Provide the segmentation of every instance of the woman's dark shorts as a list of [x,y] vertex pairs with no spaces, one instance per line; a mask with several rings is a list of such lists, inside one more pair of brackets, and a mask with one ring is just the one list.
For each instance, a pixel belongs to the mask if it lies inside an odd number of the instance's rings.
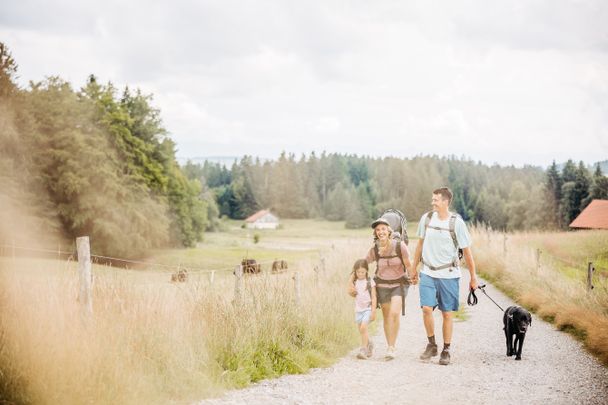
[[379,304],[384,304],[390,302],[393,296],[400,296],[407,297],[408,290],[410,285],[405,285],[403,286],[398,286],[390,288],[376,287],[377,295],[377,300]]

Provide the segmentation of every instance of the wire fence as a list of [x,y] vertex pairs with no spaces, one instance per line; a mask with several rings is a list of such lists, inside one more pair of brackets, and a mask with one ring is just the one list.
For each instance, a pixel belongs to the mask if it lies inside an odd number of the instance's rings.
[[594,279],[594,273],[598,272],[599,275],[603,275],[607,269],[597,267],[597,263],[594,259],[588,258],[586,260],[577,262],[565,259],[558,256],[552,255],[538,248],[535,249],[536,257],[536,267],[538,272],[544,263],[550,262],[552,264],[557,263],[582,272],[586,273],[586,287],[588,291],[592,291],[595,288],[594,281],[598,283],[603,289],[607,289],[606,280],[596,277]]
[[[234,271],[236,265],[231,267],[203,268],[180,263],[176,264],[170,264],[140,260],[128,259],[110,256],[90,254],[91,259],[93,263],[110,265],[110,267],[116,267],[129,269],[131,264],[133,268],[144,266],[155,268],[161,268],[173,271],[185,270],[189,273],[216,273]],[[28,247],[11,244],[0,244],[0,256],[9,257],[19,257],[38,258],[42,257],[52,259],[56,259],[77,260],[78,256],[76,249],[72,250],[65,250],[60,246],[56,249],[50,248]],[[272,265],[276,260],[269,260],[267,261],[257,261],[255,265]],[[115,265],[120,262],[123,265]]]
[[[14,260],[19,252],[21,257],[29,257],[33,254],[39,256],[39,254],[53,255],[53,259],[68,254],[68,260],[77,259],[78,275],[78,299],[81,309],[81,315],[84,321],[90,319],[93,314],[93,273],[92,264],[96,261],[104,261],[111,264],[119,262],[125,265],[131,264],[139,266],[155,266],[176,271],[171,274],[171,282],[186,282],[190,273],[210,273],[210,285],[214,285],[215,272],[226,272],[231,270],[234,276],[234,297],[233,302],[237,304],[242,301],[244,293],[243,280],[244,275],[248,273],[261,273],[261,264],[273,263],[273,273],[281,273],[282,271],[275,272],[275,260],[271,261],[259,262],[247,258],[237,265],[231,267],[208,269],[189,266],[167,264],[148,261],[127,259],[109,256],[91,254],[89,236],[76,238],[76,251],[70,251],[62,250],[61,245],[56,249],[18,246],[15,242],[9,245],[0,243],[0,255],[4,256],[8,253]],[[295,294],[294,298],[298,305],[301,301],[301,283],[300,274],[296,271],[293,275]],[[318,267],[314,268],[317,277],[316,281],[318,284]],[[320,263],[324,271],[325,263],[323,258]],[[281,265],[287,262],[281,261]]]

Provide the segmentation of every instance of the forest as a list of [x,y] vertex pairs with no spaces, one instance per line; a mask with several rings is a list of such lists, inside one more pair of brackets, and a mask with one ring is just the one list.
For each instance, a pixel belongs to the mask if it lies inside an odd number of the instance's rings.
[[346,221],[346,226],[353,228],[366,226],[386,208],[402,209],[409,221],[416,221],[429,209],[432,190],[447,184],[455,196],[451,207],[469,222],[487,225],[494,229],[506,231],[565,228],[594,199],[608,199],[608,178],[604,176],[598,164],[592,173],[581,161],[578,165],[570,160],[559,169],[555,162],[546,170],[530,166],[519,168],[494,165],[490,166],[462,158],[430,156],[407,158],[386,157],[379,158],[323,153],[318,156],[314,153],[298,158],[292,154],[283,153],[276,161],[262,161],[258,158],[246,156],[230,168],[207,162],[201,165],[189,162],[182,167],[189,179],[196,179],[215,195],[220,215],[242,219],[262,208],[271,208],[278,216],[292,218],[322,218],[332,221]]

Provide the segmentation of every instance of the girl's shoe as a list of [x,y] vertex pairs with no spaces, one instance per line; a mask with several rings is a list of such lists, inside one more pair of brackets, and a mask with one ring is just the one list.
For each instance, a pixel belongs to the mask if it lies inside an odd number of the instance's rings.
[[395,349],[393,346],[389,346],[386,353],[385,358],[387,360],[392,360],[396,357],[395,354]]
[[360,359],[366,359],[367,357],[367,349],[362,347],[357,355],[357,358]]
[[368,358],[372,357],[374,346],[372,341],[370,340],[368,341],[367,350],[367,356]]

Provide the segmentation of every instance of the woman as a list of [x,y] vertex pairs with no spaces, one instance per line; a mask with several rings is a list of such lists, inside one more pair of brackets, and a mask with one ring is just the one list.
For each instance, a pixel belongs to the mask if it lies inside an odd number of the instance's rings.
[[[400,317],[409,285],[406,270],[411,268],[410,256],[406,243],[391,238],[392,231],[388,222],[382,217],[372,223],[375,241],[368,253],[366,259],[368,263],[377,262],[375,278],[377,293],[377,298],[382,310],[384,322],[383,326],[388,347],[385,359],[390,360],[395,359],[395,345],[399,329]],[[350,288],[351,295],[355,295],[354,288]],[[352,276],[349,282],[352,287]]]

